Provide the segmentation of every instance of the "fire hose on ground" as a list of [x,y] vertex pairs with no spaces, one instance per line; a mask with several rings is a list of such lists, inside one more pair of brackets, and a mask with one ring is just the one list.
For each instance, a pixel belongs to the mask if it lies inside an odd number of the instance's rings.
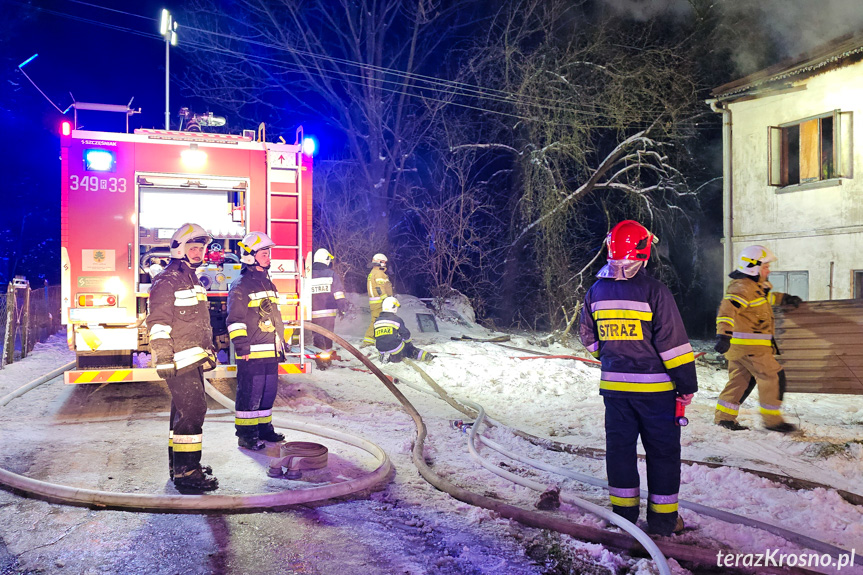
[[[278,427],[304,432],[335,440],[362,449],[377,458],[378,467],[370,473],[352,480],[315,487],[285,490],[275,493],[244,495],[170,495],[129,493],[119,493],[73,487],[32,479],[0,468],[0,484],[57,502],[79,505],[115,508],[134,511],[199,510],[197,511],[265,510],[330,499],[373,488],[391,475],[392,464],[385,452],[375,444],[356,436],[308,423],[274,417],[273,424]],[[0,399],[0,407],[38,386],[54,379],[75,366],[74,361],[25,385]],[[205,386],[217,401],[233,410],[233,402],[217,391],[205,379]]]
[[[475,448],[474,442],[477,438],[489,447],[510,458],[528,465],[591,485],[608,489],[606,481],[560,467],[544,463],[509,451],[501,445],[477,433],[477,429],[486,419],[493,425],[508,428],[486,416],[482,407],[474,402],[454,399],[422,369],[412,361],[406,360],[408,364],[421,376],[431,389],[424,388],[403,380],[410,387],[424,393],[437,396],[458,411],[470,417],[476,418],[471,430],[468,446],[471,453],[483,466],[495,473],[538,491],[545,491],[548,487],[502,470],[493,465],[483,461]],[[764,530],[803,547],[836,557],[851,554],[844,549],[774,525],[689,501],[679,500],[680,506],[703,515],[709,516],[726,522]],[[863,564],[863,558],[857,557],[854,563]],[[641,497],[647,498],[647,492],[642,490]],[[562,496],[567,503],[573,503]]]

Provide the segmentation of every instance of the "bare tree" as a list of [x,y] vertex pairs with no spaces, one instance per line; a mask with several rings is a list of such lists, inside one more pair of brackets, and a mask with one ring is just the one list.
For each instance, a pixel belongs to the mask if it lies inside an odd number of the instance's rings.
[[186,17],[194,74],[187,79],[187,87],[199,97],[233,108],[235,113],[249,120],[262,113],[283,130],[297,122],[297,111],[316,122],[327,123],[339,131],[346,144],[352,174],[350,191],[364,201],[370,227],[368,237],[383,249],[387,243],[392,207],[406,186],[405,175],[410,172],[413,155],[440,106],[447,100],[438,93],[422,102],[408,95],[429,87],[418,73],[428,68],[428,62],[453,30],[460,3],[431,0],[364,0],[331,2],[324,0],[235,0],[227,8],[214,0],[198,0]]
[[[518,264],[505,273],[505,297],[520,304],[528,297],[543,300],[548,327],[568,324],[590,280],[589,275],[608,227],[623,217],[638,219],[659,232],[676,224],[695,203],[669,151],[685,139],[699,104],[688,61],[676,50],[660,42],[647,24],[636,30],[604,22],[584,22],[589,19],[573,2],[524,0],[508,4],[497,16],[486,41],[466,68],[472,81],[487,84],[493,79],[499,80],[500,97],[485,103],[498,117],[482,134],[471,133],[454,150],[496,149],[516,165],[509,238],[501,244],[506,260]],[[529,280],[531,288],[525,291],[522,277]]]
[[485,296],[489,291],[494,273],[493,243],[497,230],[505,228],[488,201],[489,193],[487,183],[476,179],[472,169],[475,161],[472,154],[445,154],[437,158],[435,174],[430,179],[430,188],[415,187],[404,203],[405,218],[400,237],[410,248],[402,258],[412,271],[423,278],[438,308],[456,290],[470,299],[476,313],[481,317],[486,310]]

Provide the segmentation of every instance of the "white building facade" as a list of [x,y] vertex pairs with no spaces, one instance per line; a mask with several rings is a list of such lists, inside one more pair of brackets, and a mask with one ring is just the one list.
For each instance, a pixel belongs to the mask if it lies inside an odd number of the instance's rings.
[[858,36],[823,47],[818,53],[717,88],[708,104],[723,115],[724,188],[723,192],[724,244],[724,276],[734,268],[738,253],[747,245],[762,244],[776,253],[779,261],[772,265],[771,279],[775,290],[796,295],[808,300],[863,298],[863,38]]

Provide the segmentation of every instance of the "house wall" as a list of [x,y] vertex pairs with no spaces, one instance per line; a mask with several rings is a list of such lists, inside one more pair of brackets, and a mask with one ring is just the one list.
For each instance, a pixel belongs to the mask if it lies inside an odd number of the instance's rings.
[[[741,249],[752,244],[762,244],[774,251],[780,259],[770,267],[776,271],[809,271],[809,300],[830,300],[830,265],[833,261],[832,299],[853,298],[853,270],[863,270],[863,134],[863,61],[804,80],[805,90],[770,96],[728,104],[732,117],[732,202],[733,224],[732,241],[735,260]],[[768,185],[768,128],[836,110],[853,111],[853,178],[814,183],[780,188]]]

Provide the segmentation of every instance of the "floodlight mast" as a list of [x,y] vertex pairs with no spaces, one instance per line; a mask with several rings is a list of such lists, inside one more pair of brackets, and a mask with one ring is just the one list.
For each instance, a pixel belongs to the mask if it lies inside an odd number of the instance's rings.
[[167,9],[163,9],[161,16],[160,33],[165,37],[166,43],[166,51],[165,55],[166,59],[165,106],[165,130],[170,130],[169,78],[170,74],[169,69],[169,54],[170,46],[177,46],[177,23]]

